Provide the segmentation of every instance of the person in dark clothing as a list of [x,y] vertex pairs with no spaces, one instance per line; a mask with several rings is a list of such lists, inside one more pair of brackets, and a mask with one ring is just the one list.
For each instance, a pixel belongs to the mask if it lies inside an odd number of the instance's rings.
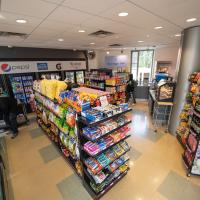
[[0,112],[3,113],[3,118],[5,122],[10,128],[12,132],[12,139],[16,137],[18,135],[18,131],[17,116],[17,100],[15,98],[9,97],[1,97],[0,100]]
[[137,86],[137,81],[133,80],[133,76],[131,73],[129,76],[129,79],[127,83],[126,92],[126,102],[128,102],[132,96],[133,99],[133,103],[136,103],[135,94],[135,90]]

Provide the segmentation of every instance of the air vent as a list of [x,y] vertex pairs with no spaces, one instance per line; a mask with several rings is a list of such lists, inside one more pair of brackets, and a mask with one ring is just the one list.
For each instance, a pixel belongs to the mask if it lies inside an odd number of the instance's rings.
[[121,44],[112,44],[108,46],[112,47],[120,47],[124,45]]
[[20,37],[18,38],[26,39],[28,36],[28,34],[20,33],[12,32],[8,32],[0,31],[0,37]]
[[101,30],[94,32],[88,35],[90,36],[99,37],[99,38],[103,38],[114,35],[114,34],[115,33],[102,30]]

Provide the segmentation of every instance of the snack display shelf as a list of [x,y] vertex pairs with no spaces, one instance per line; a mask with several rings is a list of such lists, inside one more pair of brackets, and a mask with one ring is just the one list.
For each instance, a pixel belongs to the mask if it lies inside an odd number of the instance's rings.
[[126,171],[122,173],[117,177],[108,185],[104,188],[101,192],[97,193],[84,181],[84,183],[83,183],[86,189],[94,199],[98,199],[102,197],[104,195],[111,189],[124,177],[125,177],[125,176],[129,170],[128,168]]
[[94,78],[90,77],[85,77],[85,79],[89,80],[93,80],[103,82],[105,82],[106,79],[102,79],[96,78],[92,77]]
[[59,106],[63,106],[62,105],[58,103],[58,101],[54,99],[52,99],[43,94],[38,91],[34,90],[34,92],[39,94],[49,100],[56,104],[58,104]]
[[128,135],[118,141],[112,144],[103,150],[94,155],[93,155],[88,152],[83,148],[83,150],[87,155],[91,157],[95,157],[103,153],[107,150],[111,148],[121,142],[129,138],[131,135]]
[[190,130],[191,135],[192,133],[198,140],[200,137],[200,135],[196,133],[194,129],[191,127]]
[[193,154],[196,152],[192,150],[186,142],[186,147],[189,152]]
[[117,128],[110,131],[106,133],[95,139],[93,139],[84,134],[82,134],[84,138],[92,142],[96,142],[106,136],[114,132],[127,125],[131,123],[133,121],[129,120],[131,121],[126,122],[122,125],[117,127]]
[[[74,161],[73,156],[72,158],[70,154],[69,153],[70,157],[66,157],[65,155],[58,144],[59,143],[57,143],[53,140],[50,138],[52,137],[49,137],[48,133],[38,122],[38,124],[45,133],[50,140],[51,141],[52,141],[52,142],[59,151],[64,159],[72,168],[77,175],[81,178],[81,176],[77,171],[73,163],[74,163]],[[45,123],[44,126],[46,126]]]
[[177,133],[176,137],[178,141],[181,145],[183,148],[184,150],[186,148],[182,141],[181,136]]
[[48,111],[52,113],[57,117],[61,119],[63,118],[61,117],[60,117],[58,113],[55,112],[42,103],[37,99],[35,99],[38,103],[42,105],[42,107],[43,107],[48,110]]
[[98,121],[92,122],[88,121],[86,118],[82,117],[80,117],[80,122],[90,127],[96,126],[98,124],[106,121],[110,119],[115,118],[121,115],[129,112],[133,110],[130,108],[127,110],[123,111],[116,114],[102,119]]
[[200,118],[200,113],[194,109],[193,112],[193,114],[196,114],[194,115]]
[[91,174],[84,168],[84,170],[83,168],[84,172],[90,180],[92,182],[97,185],[101,185],[103,183],[108,179],[109,179],[110,176],[117,170],[122,166],[127,163],[130,159],[128,159],[125,161],[112,172],[110,172],[108,176],[100,183],[96,183],[96,182],[92,176],[93,175],[89,175]]
[[107,85],[106,83],[106,87],[112,87],[123,86],[127,84],[121,84],[111,85]]
[[190,167],[190,166],[187,160],[183,154],[182,157],[182,158],[187,169],[191,168]]
[[[130,148],[121,154],[122,155],[117,156],[114,160],[110,161],[107,165],[103,167],[98,171],[93,175],[96,175],[97,174],[107,167],[111,164],[122,156],[126,154],[126,153],[130,151],[131,148],[129,147]],[[84,161],[84,165],[87,167],[86,163]]]
[[88,87],[96,89],[103,90],[105,90],[103,89],[105,88],[96,86],[88,85],[86,86]]

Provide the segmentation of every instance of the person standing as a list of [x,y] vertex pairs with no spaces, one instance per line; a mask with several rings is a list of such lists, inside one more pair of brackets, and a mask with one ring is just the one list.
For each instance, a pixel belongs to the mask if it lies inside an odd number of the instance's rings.
[[126,92],[126,101],[127,103],[130,99],[131,98],[133,99],[133,103],[136,103],[135,94],[135,90],[137,86],[137,81],[133,80],[133,74],[130,74],[129,77],[129,79],[127,83]]
[[0,97],[0,111],[3,115],[3,118],[6,124],[7,125],[8,125],[12,132],[12,137],[10,138],[14,139],[18,134],[18,130],[17,117],[17,100],[15,98],[11,97]]

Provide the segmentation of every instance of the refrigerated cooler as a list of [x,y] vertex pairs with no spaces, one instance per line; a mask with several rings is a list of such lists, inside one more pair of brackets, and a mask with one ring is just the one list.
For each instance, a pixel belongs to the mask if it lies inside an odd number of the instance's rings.
[[80,84],[84,84],[84,80],[85,72],[84,70],[78,70],[76,71],[65,71],[65,78],[69,80],[71,81],[69,82]]
[[30,103],[30,95],[32,94],[33,90],[33,82],[35,79],[35,74],[33,73],[29,73],[31,74],[15,74],[7,75],[7,81],[8,87],[12,92],[13,95],[17,100],[19,104],[21,103],[22,105],[26,107],[27,112],[31,112],[31,107],[29,101]]
[[84,84],[84,71],[78,71],[74,72],[76,73],[76,83],[79,84]]
[[53,72],[47,71],[49,72],[40,72],[38,73],[39,77],[39,79],[43,79],[41,78],[45,76],[46,79],[58,79],[58,76],[60,80],[62,76],[61,77],[61,72],[59,71],[55,71],[57,72],[51,71]]
[[75,83],[75,75],[74,71],[66,71],[65,74],[65,78],[72,83]]

